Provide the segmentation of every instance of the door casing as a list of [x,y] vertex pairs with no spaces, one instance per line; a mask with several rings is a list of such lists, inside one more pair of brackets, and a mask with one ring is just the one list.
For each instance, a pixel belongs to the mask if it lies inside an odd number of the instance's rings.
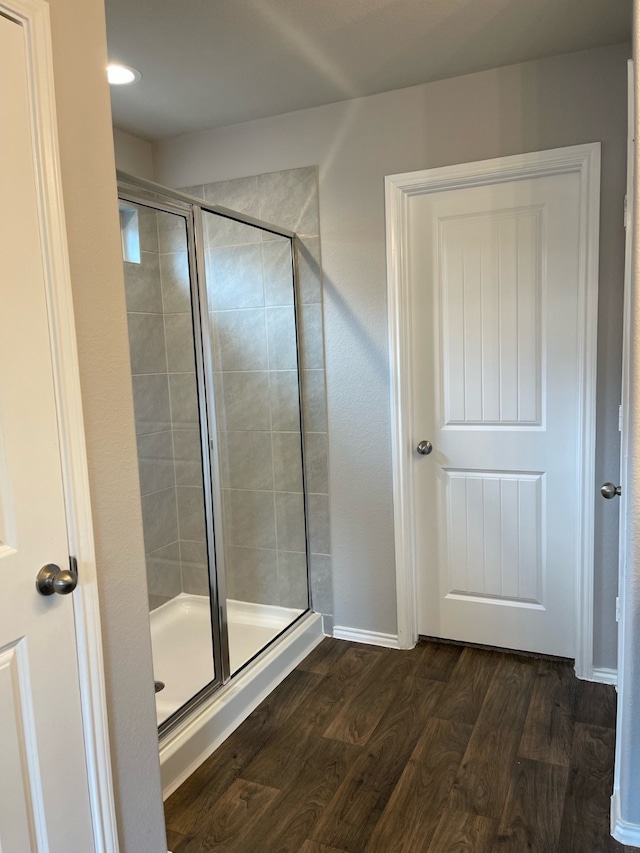
[[417,591],[417,569],[414,543],[413,456],[416,437],[412,433],[412,380],[411,287],[409,272],[409,228],[410,200],[412,196],[459,188],[490,185],[499,181],[578,173],[580,180],[580,229],[579,320],[581,331],[579,343],[580,398],[579,407],[579,527],[576,584],[576,675],[589,680],[594,676],[593,655],[594,508],[595,492],[596,384],[599,226],[600,142],[574,146],[389,176],[385,178],[388,310],[389,314],[389,349],[391,373],[392,450],[398,637],[399,648],[412,648],[418,640]]
[[73,596],[76,648],[68,651],[77,655],[80,680],[80,692],[89,793],[96,853],[119,853],[109,744],[104,669],[93,530],[79,372],[57,132],[49,7],[45,0],[0,0],[0,13],[22,26],[29,63],[28,87],[34,132],[33,139],[34,160],[37,171],[37,196],[53,364],[69,553],[77,558],[79,582]]

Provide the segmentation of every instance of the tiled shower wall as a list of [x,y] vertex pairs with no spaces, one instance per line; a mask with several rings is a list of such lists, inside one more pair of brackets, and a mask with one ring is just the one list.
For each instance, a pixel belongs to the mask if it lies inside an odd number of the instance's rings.
[[[233,598],[298,607],[304,575],[303,500],[300,473],[295,352],[292,297],[287,267],[288,253],[285,241],[228,223],[208,235],[208,264],[217,266],[217,276],[209,276],[218,289],[225,267],[234,271],[229,285],[210,294],[213,324],[219,340],[217,384],[219,431],[223,457],[236,460],[232,473],[223,471],[228,596]],[[315,166],[187,188],[190,194],[294,231],[299,235],[299,283],[301,370],[307,486],[309,495],[308,516],[311,553],[310,576],[314,610],[329,616],[333,613],[329,528],[327,435],[317,174]],[[263,482],[274,482],[275,512],[270,509]],[[264,286],[264,302],[251,306],[251,294]],[[249,453],[243,441],[256,442],[255,453]],[[271,416],[271,437],[264,431]],[[232,478],[244,488],[234,490]]]
[[291,247],[290,240],[204,211],[209,316],[212,333],[218,443],[221,470],[227,593],[230,599],[302,609],[307,609],[307,587],[300,422]]
[[202,486],[202,477],[186,240],[184,220],[174,215],[138,207],[141,263],[124,263],[134,403],[150,610],[182,592],[208,593]]

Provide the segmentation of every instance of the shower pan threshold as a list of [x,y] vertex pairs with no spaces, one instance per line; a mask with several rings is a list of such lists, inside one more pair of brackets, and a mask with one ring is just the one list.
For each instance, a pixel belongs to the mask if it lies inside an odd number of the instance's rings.
[[[167,719],[214,678],[213,661],[211,655],[211,619],[208,596],[181,593],[150,613],[151,631],[155,680],[164,683],[165,687],[155,695],[158,726]],[[256,655],[301,614],[303,610],[274,606],[268,606],[230,599],[227,603],[231,674],[235,673]]]
[[[278,607],[266,607],[243,602],[237,602],[228,609],[230,617],[230,635],[235,630],[243,635],[245,656],[254,648],[254,657],[246,662],[242,669],[160,739],[160,760],[163,795],[165,799],[200,766],[210,755],[310,652],[323,638],[323,623],[320,614],[307,611],[292,625],[283,630],[281,621],[277,617]],[[172,608],[177,619],[181,619],[180,608],[200,608],[203,615],[208,605],[207,597],[182,594]],[[271,638],[277,637],[264,649],[265,633],[260,637],[258,650],[258,634],[248,622],[250,615],[258,609],[262,611],[262,623],[257,626],[269,630]],[[167,613],[154,617],[154,610],[151,614],[152,628],[152,641],[156,643]],[[174,672],[188,670],[182,652],[174,658]],[[159,703],[170,688],[168,681],[165,688],[155,696]],[[154,644],[155,677],[165,681],[158,668]],[[169,623],[171,601],[157,610],[169,610]],[[209,631],[209,621],[203,616],[201,621]],[[293,609],[290,613],[296,614],[300,612]],[[209,660],[209,673],[213,669]]]

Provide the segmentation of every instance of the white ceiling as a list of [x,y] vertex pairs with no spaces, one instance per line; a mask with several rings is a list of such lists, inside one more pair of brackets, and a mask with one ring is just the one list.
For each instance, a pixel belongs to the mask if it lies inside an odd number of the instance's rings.
[[149,140],[226,125],[542,57],[631,40],[632,0],[106,0],[109,58],[138,68],[144,77],[138,84],[112,90],[114,124]]

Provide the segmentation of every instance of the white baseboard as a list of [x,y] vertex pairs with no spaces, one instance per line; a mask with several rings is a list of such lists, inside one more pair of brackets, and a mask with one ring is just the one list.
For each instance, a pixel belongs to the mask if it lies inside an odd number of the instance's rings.
[[640,825],[628,823],[627,821],[623,820],[620,814],[620,802],[619,791],[614,791],[611,801],[611,834],[620,844],[636,847],[640,847]]
[[612,668],[606,668],[594,668],[592,672],[591,681],[606,684],[617,685],[617,670]]
[[389,634],[373,631],[354,629],[342,626],[334,626],[333,631],[334,638],[389,648],[399,649],[400,647],[397,634]]
[[249,715],[290,672],[296,667],[323,638],[321,616],[310,613],[237,676],[213,695],[176,729],[169,732],[160,744],[161,779],[164,800],[179,787]]

